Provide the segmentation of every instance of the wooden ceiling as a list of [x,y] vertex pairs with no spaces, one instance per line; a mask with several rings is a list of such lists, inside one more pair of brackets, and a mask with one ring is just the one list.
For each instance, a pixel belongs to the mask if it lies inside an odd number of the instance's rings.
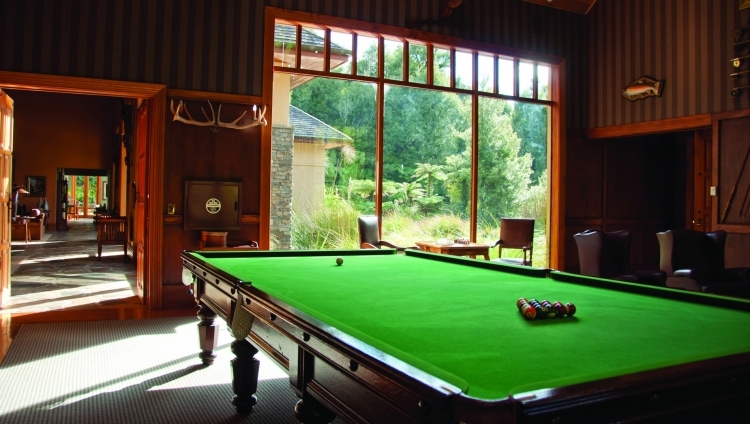
[[586,15],[597,0],[523,0],[532,3],[556,8],[575,13],[583,14]]

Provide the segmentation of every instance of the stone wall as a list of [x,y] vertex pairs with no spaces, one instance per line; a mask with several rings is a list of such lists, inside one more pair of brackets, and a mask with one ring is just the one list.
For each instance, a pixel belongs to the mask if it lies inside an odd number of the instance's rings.
[[291,223],[292,201],[294,132],[294,127],[282,125],[273,125],[272,135],[271,182],[270,232],[271,248],[277,250],[291,250]]

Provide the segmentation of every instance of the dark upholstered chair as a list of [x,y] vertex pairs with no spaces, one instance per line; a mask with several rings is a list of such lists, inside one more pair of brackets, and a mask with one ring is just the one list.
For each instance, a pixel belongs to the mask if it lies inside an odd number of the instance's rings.
[[[498,259],[495,260],[514,264],[531,266],[532,262],[533,254],[534,219],[520,218],[501,218],[500,237],[490,248],[498,247]],[[523,258],[501,258],[503,249],[521,249],[523,252]]]
[[630,258],[631,236],[630,232],[626,230],[607,232],[592,230],[587,230],[573,236],[578,248],[580,268],[580,274],[652,285],[665,286],[666,274],[661,271],[642,271],[634,273],[630,271]]
[[667,286],[675,288],[719,294],[746,297],[750,297],[750,268],[725,268],[724,255],[724,250],[726,239],[726,231],[721,230],[707,233],[691,230],[679,229],[656,233],[660,246],[660,269],[667,274]]
[[[367,249],[380,248],[384,246],[402,251],[408,248],[406,247],[397,246],[387,241],[380,239],[380,234],[378,221],[378,217],[374,215],[367,215],[358,217],[358,226],[359,232],[360,248]],[[411,249],[419,249],[416,247],[407,247]]]

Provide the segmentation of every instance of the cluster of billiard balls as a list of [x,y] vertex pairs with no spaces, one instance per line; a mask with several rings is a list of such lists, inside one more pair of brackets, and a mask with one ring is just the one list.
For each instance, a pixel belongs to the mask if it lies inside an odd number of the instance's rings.
[[542,318],[561,318],[565,316],[572,316],[576,313],[576,308],[574,304],[570,303],[563,304],[558,301],[551,303],[547,300],[543,300],[540,302],[535,299],[520,298],[517,302],[517,307],[525,319],[532,320]]

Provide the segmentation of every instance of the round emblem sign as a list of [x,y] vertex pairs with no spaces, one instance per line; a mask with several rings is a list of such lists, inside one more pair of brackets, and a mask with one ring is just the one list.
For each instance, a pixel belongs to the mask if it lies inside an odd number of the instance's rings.
[[215,198],[210,198],[206,203],[206,209],[209,213],[214,214],[215,214],[219,212],[221,208],[221,204],[219,200]]

